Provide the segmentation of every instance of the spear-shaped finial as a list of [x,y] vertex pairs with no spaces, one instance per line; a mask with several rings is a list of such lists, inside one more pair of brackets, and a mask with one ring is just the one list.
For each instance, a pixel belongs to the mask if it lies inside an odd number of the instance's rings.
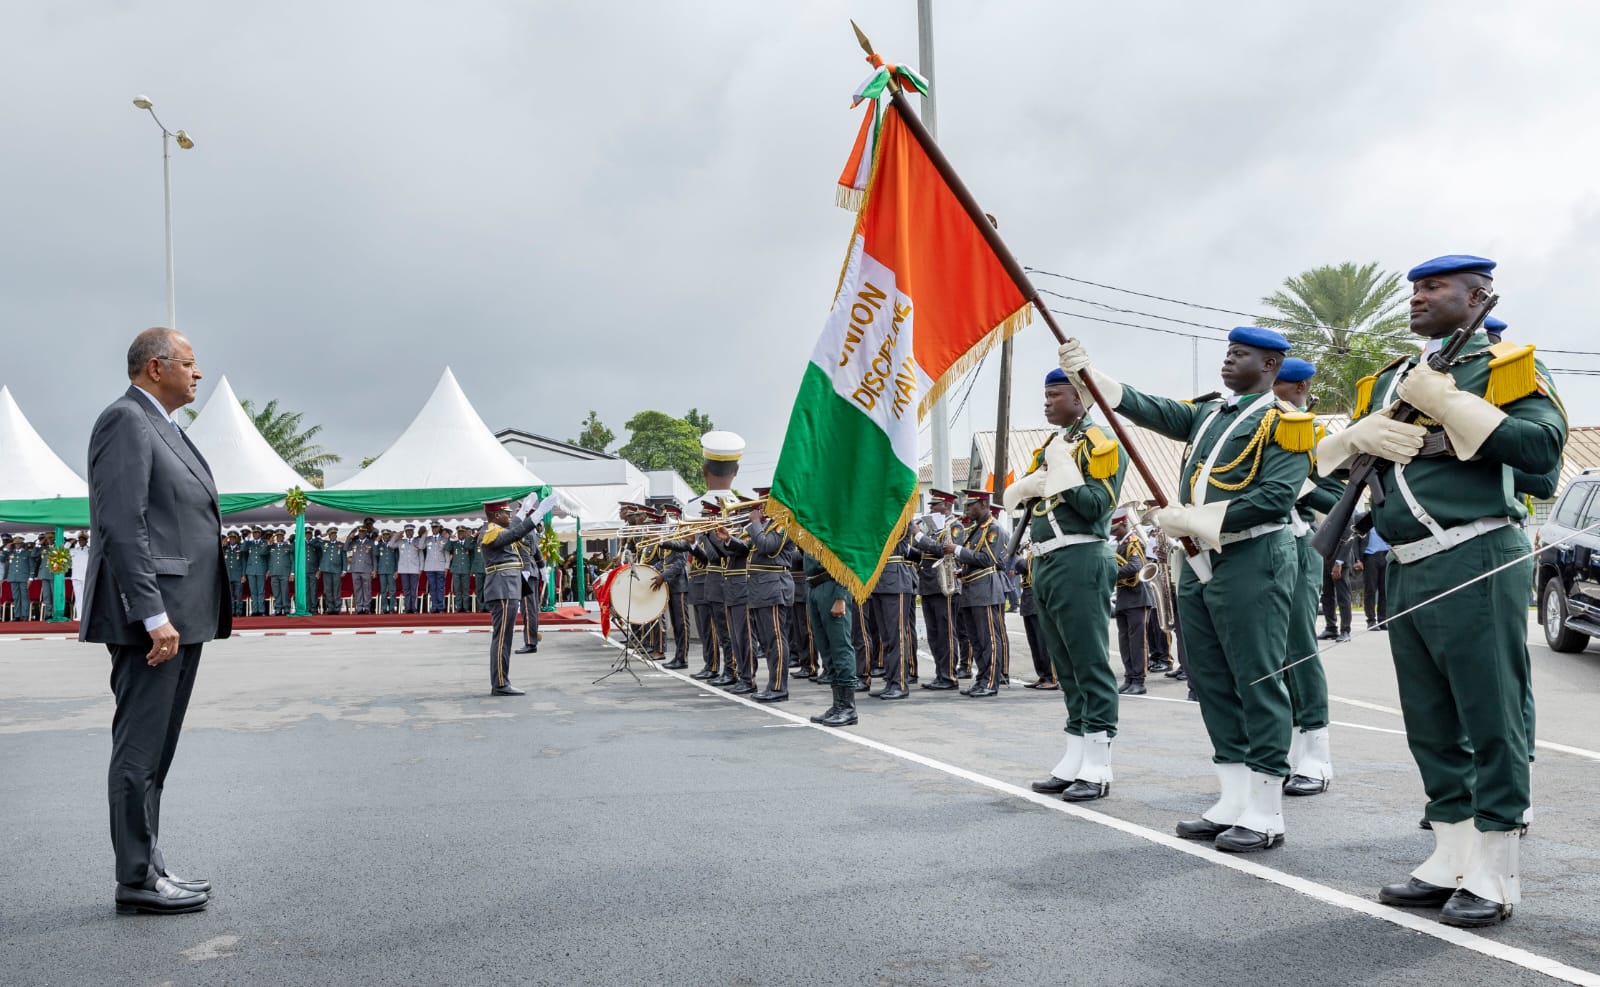
[[870,57],[874,52],[872,44],[852,18],[850,22],[860,45],[865,53]]

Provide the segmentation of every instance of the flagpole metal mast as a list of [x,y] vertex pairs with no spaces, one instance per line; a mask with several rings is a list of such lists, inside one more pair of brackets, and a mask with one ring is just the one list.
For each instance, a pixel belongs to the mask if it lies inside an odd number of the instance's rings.
[[[933,81],[935,77],[932,16],[932,0],[917,0],[918,21],[919,69],[923,77],[929,81],[929,92],[922,97],[920,120],[930,135],[937,135],[937,117]],[[932,487],[948,491],[953,487],[951,471],[949,415],[946,399],[942,394],[933,404],[931,411]]]
[[[910,132],[928,156],[931,163],[945,181],[1024,298],[1031,303],[1059,343],[1065,343],[1067,338],[1025,271],[1013,255],[938,145],[919,120],[899,87],[890,87],[890,98]],[[1146,460],[1133,444],[1125,428],[1109,406],[1088,372],[1079,372],[1077,383],[1103,411],[1121,446],[1159,507],[1167,507],[1169,503]],[[1200,548],[1188,537],[1182,539],[1186,553],[1192,557],[1200,554]]]

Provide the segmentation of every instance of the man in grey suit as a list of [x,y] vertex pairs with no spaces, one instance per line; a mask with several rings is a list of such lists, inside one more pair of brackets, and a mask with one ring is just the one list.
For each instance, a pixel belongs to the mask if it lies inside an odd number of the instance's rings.
[[209,467],[170,415],[193,400],[201,374],[188,341],[174,330],[155,328],[139,333],[128,350],[129,390],[104,410],[92,430],[87,458],[92,529],[80,640],[106,644],[111,657],[111,684],[116,703],[108,781],[110,825],[116,858],[116,910],[172,914],[202,909],[208,904],[209,881],[184,879],[170,872],[157,842],[162,794],[193,687],[203,644],[231,634],[231,604],[222,555],[217,493]]

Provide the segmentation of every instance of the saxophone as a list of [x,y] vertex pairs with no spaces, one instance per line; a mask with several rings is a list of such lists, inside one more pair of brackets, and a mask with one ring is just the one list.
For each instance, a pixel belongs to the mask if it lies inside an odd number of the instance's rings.
[[[946,596],[959,595],[962,591],[962,584],[958,569],[959,563],[955,555],[941,555],[933,566],[939,593]],[[958,526],[953,522],[937,535],[941,542],[954,541],[959,531]]]

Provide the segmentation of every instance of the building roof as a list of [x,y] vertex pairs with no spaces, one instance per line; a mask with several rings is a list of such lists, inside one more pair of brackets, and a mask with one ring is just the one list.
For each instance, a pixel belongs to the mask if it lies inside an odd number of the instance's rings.
[[[1184,443],[1123,421],[1123,425],[1132,437],[1133,443],[1160,484],[1167,499],[1175,503],[1177,475],[1181,466]],[[1015,479],[1023,475],[1034,454],[1053,430],[1048,428],[1012,429],[1008,437],[1008,473]],[[993,471],[994,461],[995,434],[992,430],[973,433],[973,459],[968,478],[968,486],[987,485]],[[1141,502],[1155,499],[1130,460],[1121,493],[1122,503]]]
[[616,460],[616,456],[543,435],[516,428],[504,428],[494,432],[495,438],[508,447],[513,447],[513,454],[526,460],[525,465],[540,462],[565,458],[580,460]]
[[[959,488],[965,484],[969,473],[969,465],[970,461],[968,457],[951,458],[951,467],[952,485]],[[919,486],[928,487],[933,483],[933,464],[929,462],[919,466],[918,477]]]

